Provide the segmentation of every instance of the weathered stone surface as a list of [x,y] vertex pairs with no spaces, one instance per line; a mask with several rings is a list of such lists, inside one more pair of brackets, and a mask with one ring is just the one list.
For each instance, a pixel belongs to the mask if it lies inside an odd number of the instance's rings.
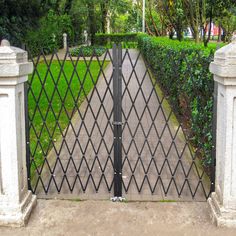
[[210,206],[213,220],[220,226],[236,227],[236,153],[236,39],[234,39],[232,43],[218,50],[215,55],[215,61],[211,63],[210,70],[214,75],[214,79],[218,84],[217,119],[217,132],[216,155],[216,190],[208,201]]
[[66,236],[121,236],[207,236],[236,236],[236,229],[232,229],[218,228],[211,223],[208,211],[207,203],[153,203],[143,202],[113,203],[109,201],[84,201],[80,202],[72,201],[50,200],[38,200],[37,208],[34,211],[27,227],[18,229],[0,228],[0,235],[5,236],[29,236],[57,236],[61,235]]
[[32,209],[36,202],[36,198],[28,189],[27,181],[26,158],[25,127],[24,91],[24,82],[27,81],[28,76],[27,75],[32,72],[32,63],[29,63],[27,59],[27,53],[20,49],[10,46],[9,42],[3,39],[0,49],[0,225],[20,226],[24,225],[27,220]]

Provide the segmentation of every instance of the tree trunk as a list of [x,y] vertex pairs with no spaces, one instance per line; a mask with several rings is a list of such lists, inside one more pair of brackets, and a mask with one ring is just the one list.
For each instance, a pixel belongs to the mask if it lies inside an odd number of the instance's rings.
[[[72,7],[72,4],[73,0],[67,0],[65,4],[64,13],[69,14],[70,11]],[[59,3],[58,4],[59,6]]]
[[176,30],[177,38],[180,42],[181,41],[183,40],[183,32],[182,27],[181,27],[178,25],[175,30]]
[[218,42],[221,42],[221,23],[219,23],[218,32]]
[[211,35],[212,23],[212,19],[210,19],[209,28],[208,32],[208,36],[204,41],[204,46],[207,47],[210,40]]
[[204,38],[204,46],[207,47],[210,40],[212,27],[213,15],[213,9],[211,6],[210,20],[209,24],[208,37],[206,38]]
[[94,3],[93,1],[89,1],[87,2],[88,10],[88,16],[89,26],[89,30],[91,37],[91,45],[94,45],[95,41],[96,28],[95,9]]
[[111,32],[111,18],[112,14],[110,10],[108,10],[106,20],[106,30],[109,35]]
[[149,35],[155,36],[155,35],[151,30],[146,20],[145,24]]
[[188,21],[191,28],[191,31],[193,36],[196,43],[199,43],[199,27],[200,11],[199,2],[195,1],[197,2],[190,0],[192,1],[186,2],[185,3],[185,11],[186,13],[189,12],[189,17]]
[[174,35],[174,31],[172,27],[169,32],[169,39],[173,39]]
[[149,1],[149,6],[148,4],[149,8],[149,11],[150,17],[153,27],[155,31],[155,35],[158,36],[160,36],[160,33],[157,27],[152,14],[152,8],[151,1]]
[[195,43],[199,43],[200,40],[199,35],[199,31],[200,30],[196,29],[195,36]]
[[109,26],[108,16],[109,14],[109,0],[104,0],[104,2],[103,0],[101,4],[100,2],[101,16],[102,32],[105,33],[106,33],[110,30],[108,30]]
[[225,44],[226,40],[226,36],[227,36],[226,30],[227,32],[226,28],[222,27],[223,31],[222,40]]
[[158,29],[154,20],[151,12],[150,13],[150,17],[152,22],[153,28],[154,26],[155,34],[156,36],[160,36],[161,35]]
[[100,2],[101,16],[101,21],[102,29],[102,33],[106,33],[106,18],[107,12],[106,11],[105,4],[103,1],[101,4]]
[[194,39],[195,41],[195,43],[199,43],[200,39],[199,31],[198,26],[194,25],[195,26],[191,27],[191,31]]

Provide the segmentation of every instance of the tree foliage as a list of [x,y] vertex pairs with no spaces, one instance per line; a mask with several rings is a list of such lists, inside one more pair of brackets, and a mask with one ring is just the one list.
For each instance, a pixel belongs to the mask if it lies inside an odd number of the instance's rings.
[[0,40],[4,38],[8,39],[13,43],[11,44],[19,45],[19,43],[28,29],[32,27],[37,24],[39,18],[42,14],[40,2],[37,0],[0,0]]
[[[113,33],[136,32],[141,30],[142,26],[142,18],[143,0],[137,0],[64,0],[0,0],[0,39],[5,38],[9,39],[13,44],[18,45],[29,37],[29,32],[37,31],[42,28],[42,19],[46,17],[51,10],[57,15],[56,20],[60,20],[60,16],[67,16],[71,23],[72,31],[70,42],[79,43],[83,43],[83,32],[86,30],[89,34],[92,45],[94,42],[95,33]],[[196,42],[202,40],[207,45],[210,39],[210,34],[211,28],[207,26],[213,22],[223,29],[223,40],[229,40],[232,34],[236,29],[235,17],[236,13],[236,4],[235,0],[146,0],[146,30],[150,35],[159,36],[163,36],[168,33],[171,39],[175,33],[180,42],[186,29],[190,28]],[[48,34],[46,29],[44,34]]]
[[[212,22],[220,24],[218,26],[224,29],[225,38],[229,38],[229,35],[232,35],[233,31],[236,29],[234,20],[235,16],[235,12],[236,4],[235,0],[171,0],[154,0],[152,6],[155,7],[155,3],[158,7],[156,9],[159,14],[163,16],[164,19],[167,19],[167,27],[170,37],[174,36],[173,35],[173,28],[176,33],[179,40],[182,40],[183,36],[183,31],[189,26],[196,42],[200,40],[204,41],[205,47],[209,43],[210,37]],[[148,1],[152,3],[152,0]]]

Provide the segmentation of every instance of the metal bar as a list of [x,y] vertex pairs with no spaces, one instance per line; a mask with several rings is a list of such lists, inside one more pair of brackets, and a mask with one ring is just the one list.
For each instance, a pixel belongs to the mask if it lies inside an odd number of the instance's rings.
[[117,45],[114,45],[113,48],[113,92],[114,100],[113,98],[114,108],[114,124],[113,122],[114,128],[114,196],[117,197],[122,197],[122,125],[121,127],[122,121],[122,79],[121,75],[122,57],[122,49],[120,44],[117,48]]
[[30,167],[31,166],[30,161],[30,136],[29,125],[28,108],[28,84],[26,81],[24,84],[24,97],[25,115],[25,129],[26,147],[26,160],[27,170],[28,188],[30,190],[32,190],[31,184],[31,180]]
[[213,144],[212,151],[212,161],[211,178],[211,192],[214,192],[215,190],[215,179],[216,161],[216,138],[217,120],[217,110],[218,92],[218,84],[215,80],[214,85],[213,103],[213,116],[212,133]]

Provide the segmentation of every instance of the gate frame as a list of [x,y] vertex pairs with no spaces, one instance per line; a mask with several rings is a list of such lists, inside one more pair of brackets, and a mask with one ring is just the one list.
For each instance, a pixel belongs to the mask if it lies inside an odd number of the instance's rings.
[[121,198],[122,200],[122,48],[120,43],[118,46],[114,43],[112,51],[113,55],[113,96],[114,112],[113,119],[114,119],[113,123],[114,129],[114,198]]
[[[126,55],[130,61],[132,69],[131,75],[135,73],[136,77],[135,68],[141,53],[139,53],[134,64],[133,64],[128,50],[127,48],[123,58],[122,52],[122,48],[121,44],[118,45],[114,44],[112,49],[112,53],[113,59],[111,58],[111,54],[108,50],[104,57],[103,62],[108,54],[111,60],[111,64],[113,67],[113,73],[110,78],[113,82],[112,96],[113,100],[113,120],[112,124],[113,128],[113,162],[113,181],[109,193],[111,192],[113,187],[114,196],[111,200],[116,201],[123,201],[122,192],[124,188],[127,195],[129,186],[126,190],[122,175],[123,164],[122,159],[123,149],[122,136],[123,130],[122,115],[123,117],[122,102],[123,97],[122,90],[123,83],[124,81],[125,91],[132,77],[129,77],[127,85],[124,79],[122,69],[124,60]],[[194,159],[192,152],[191,155],[193,161],[188,172],[184,172],[186,182],[185,180],[181,189],[177,189],[175,180],[173,183],[175,185],[178,196],[181,197],[182,191],[184,188],[185,184],[188,185],[190,193],[193,199],[194,198],[199,186],[202,185],[203,191],[206,198],[210,196],[209,195],[214,189],[214,183],[211,184],[211,192],[207,187],[207,194],[205,188],[202,184],[203,175],[206,174],[204,170],[201,175],[197,172],[199,178],[199,182],[194,192],[190,187],[188,180],[189,173],[191,172],[195,157]],[[37,188],[37,184],[35,189],[31,188],[30,175],[30,166],[32,161],[30,156],[29,137],[29,131],[27,128],[26,132],[27,146],[27,163],[28,171],[29,189],[36,193]],[[159,110],[162,110],[162,104],[164,97],[160,100],[159,96],[155,90],[156,83],[151,82],[153,86],[152,91],[150,96],[146,102],[148,102],[152,94],[152,93],[156,95],[159,103],[160,103],[159,107],[155,116],[157,115]],[[172,180],[170,182],[166,189],[162,182],[161,177],[162,167],[159,175],[158,169],[156,169],[158,173],[158,178],[156,184],[160,180],[162,187],[166,196],[167,196]],[[141,87],[147,73],[152,79],[152,75],[150,69],[144,60],[145,67],[146,65],[146,70],[144,75],[140,82],[137,83],[141,90]],[[165,129],[167,129],[168,123],[169,118],[164,117],[166,124],[160,136],[160,140]],[[136,184],[136,186],[139,194],[140,193],[143,185],[142,183],[140,190]],[[57,51],[51,56],[51,61],[55,54],[58,60]],[[152,195],[155,188],[151,189],[149,182],[148,184]],[[178,132],[173,136],[171,134],[172,143],[174,139]],[[64,61],[68,53],[68,47],[66,53],[63,59]],[[26,114],[26,121],[28,126],[29,119]],[[81,57],[85,60],[82,52],[82,55],[78,55],[78,58]],[[186,137],[186,146],[188,146],[189,141]],[[180,156],[177,152],[178,157],[181,163],[181,153]],[[84,189],[82,185],[83,192],[86,193],[86,186]],[[174,173],[171,172],[172,178],[174,180]],[[169,154],[164,153],[166,160],[168,155]],[[43,189],[47,195],[49,186],[47,190]],[[178,130],[181,129],[181,124],[179,124]],[[99,187],[94,186],[97,192]],[[57,185],[56,187],[59,194],[60,192]],[[176,172],[178,165],[175,168],[174,172]],[[146,179],[147,173],[144,169]],[[214,172],[211,177],[214,179]],[[153,123],[155,118],[151,118]],[[43,57],[45,60],[45,56],[43,53]],[[37,67],[37,63],[33,66]],[[92,94],[89,99],[91,101]],[[132,177],[134,173],[132,169]],[[48,67],[49,70],[51,62]],[[144,137],[148,138],[148,135]],[[196,165],[195,168],[199,168]],[[162,168],[165,163],[164,161]],[[38,58],[42,55],[40,54]],[[39,174],[38,181],[40,177]],[[53,172],[50,173],[53,175]],[[150,112],[148,108],[149,114]],[[141,121],[139,118],[139,122]],[[60,158],[59,156],[56,158]],[[206,200],[204,197],[204,201]],[[213,152],[214,155],[214,149]]]

